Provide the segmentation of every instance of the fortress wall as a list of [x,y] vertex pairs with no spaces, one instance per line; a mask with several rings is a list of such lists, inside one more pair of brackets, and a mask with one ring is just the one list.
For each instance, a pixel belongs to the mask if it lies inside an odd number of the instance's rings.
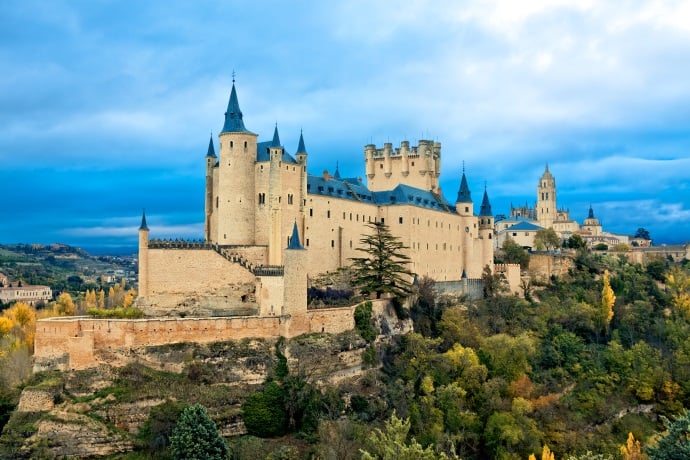
[[35,354],[36,366],[40,367],[42,362],[57,361],[68,354],[69,361],[66,367],[70,369],[83,369],[97,365],[98,355],[106,351],[184,342],[204,343],[251,338],[269,338],[281,335],[281,327],[286,318],[274,316],[270,317],[198,318],[170,318],[127,320],[98,319],[73,317],[38,320],[37,325],[35,343]]
[[568,270],[574,266],[572,258],[564,255],[546,254],[530,254],[529,270],[530,274],[535,277],[544,279],[553,276],[562,276],[568,273]]
[[268,250],[267,246],[235,246],[228,250],[231,253],[235,253],[239,254],[243,258],[254,265],[264,265],[268,263]]
[[259,316],[274,316],[283,314],[284,298],[284,277],[272,276],[262,276],[257,279],[257,301],[259,304]]
[[201,292],[211,292],[232,285],[254,282],[254,276],[240,265],[231,263],[211,249],[148,249],[149,285],[148,294]]

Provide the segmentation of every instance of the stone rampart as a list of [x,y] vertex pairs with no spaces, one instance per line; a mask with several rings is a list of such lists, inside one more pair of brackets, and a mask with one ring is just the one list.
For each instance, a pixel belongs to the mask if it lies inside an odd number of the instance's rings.
[[568,273],[568,270],[574,267],[573,259],[569,255],[561,254],[530,254],[529,271],[532,276],[538,279],[549,279],[552,275],[559,277]]
[[350,307],[310,310],[301,315],[228,317],[216,318],[166,318],[144,319],[100,319],[85,317],[50,318],[37,321],[35,341],[35,370],[44,370],[55,368],[63,370],[72,369],[82,369],[96,366],[104,353],[133,348],[186,342],[197,343],[206,343],[253,338],[293,337],[308,333],[340,333],[354,328],[353,314],[355,306]]

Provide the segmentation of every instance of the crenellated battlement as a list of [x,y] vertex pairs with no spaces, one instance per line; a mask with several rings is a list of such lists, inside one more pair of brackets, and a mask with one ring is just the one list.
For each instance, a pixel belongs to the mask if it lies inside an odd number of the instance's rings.
[[368,188],[372,191],[390,190],[401,184],[407,185],[425,190],[437,191],[440,172],[441,143],[428,140],[419,140],[418,145],[410,147],[409,141],[402,141],[400,147],[394,149],[391,143],[385,143],[382,148],[378,148],[373,144],[365,145],[365,165],[368,183]]

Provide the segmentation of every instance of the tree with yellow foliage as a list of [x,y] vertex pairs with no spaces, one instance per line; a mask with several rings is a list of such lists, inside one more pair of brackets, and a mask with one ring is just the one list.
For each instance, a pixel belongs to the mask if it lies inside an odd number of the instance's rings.
[[683,312],[686,316],[690,317],[690,273],[686,270],[678,266],[674,266],[665,275],[666,284],[672,296],[672,303],[679,311]]
[[69,316],[74,314],[75,310],[75,306],[72,298],[70,294],[66,292],[62,292],[59,296],[55,305],[55,314],[62,316]]
[[601,295],[600,313],[598,319],[598,325],[603,332],[606,333],[614,314],[613,307],[615,303],[616,297],[610,285],[609,274],[608,270],[605,270],[602,279],[603,285]]
[[643,452],[639,441],[635,440],[632,432],[629,432],[628,438],[626,444],[620,447],[620,451],[623,456],[624,460],[645,460],[648,458]]
[[[541,460],[555,460],[555,458],[554,453],[550,451],[549,447],[546,445],[544,445],[542,452]],[[530,454],[528,460],[536,460],[536,458],[534,454]]]
[[6,335],[12,335],[18,340],[29,348],[33,352],[33,343],[35,334],[36,312],[31,306],[23,302],[17,302],[9,308],[4,311],[2,315],[4,319],[2,328],[7,330]]

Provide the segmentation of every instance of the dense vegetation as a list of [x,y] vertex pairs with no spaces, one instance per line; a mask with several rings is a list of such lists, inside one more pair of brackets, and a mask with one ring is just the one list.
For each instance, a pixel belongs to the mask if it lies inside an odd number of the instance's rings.
[[[340,459],[385,458],[392,452],[399,458],[526,459],[534,453],[536,458],[571,459],[663,458],[670,449],[686,452],[688,414],[683,410],[690,407],[690,263],[656,259],[645,266],[629,263],[625,257],[579,252],[574,257],[573,268],[562,278],[523,281],[524,297],[509,294],[500,278],[485,272],[485,298],[471,301],[436,296],[431,279],[418,280],[416,302],[409,311],[416,333],[376,339],[371,304],[363,303],[356,310],[356,328],[362,339],[346,336],[334,338],[341,350],[360,347],[368,367],[360,378],[333,385],[312,374],[314,359],[327,359],[322,351],[308,351],[319,335],[305,336],[275,344],[269,361],[258,363],[271,369],[264,384],[241,389],[217,384],[229,381],[220,368],[194,355],[182,375],[154,372],[134,365],[121,370],[112,388],[102,390],[122,401],[155,396],[169,401],[153,410],[139,434],[138,451],[129,458],[169,457],[172,432],[185,406],[199,403],[215,408],[209,413],[218,425],[241,415],[250,434],[229,440],[229,458],[336,458]],[[172,394],[188,396],[182,401],[173,401]],[[508,257],[523,258],[518,250]],[[234,408],[221,409],[231,400]],[[668,436],[658,437],[667,428]]]

